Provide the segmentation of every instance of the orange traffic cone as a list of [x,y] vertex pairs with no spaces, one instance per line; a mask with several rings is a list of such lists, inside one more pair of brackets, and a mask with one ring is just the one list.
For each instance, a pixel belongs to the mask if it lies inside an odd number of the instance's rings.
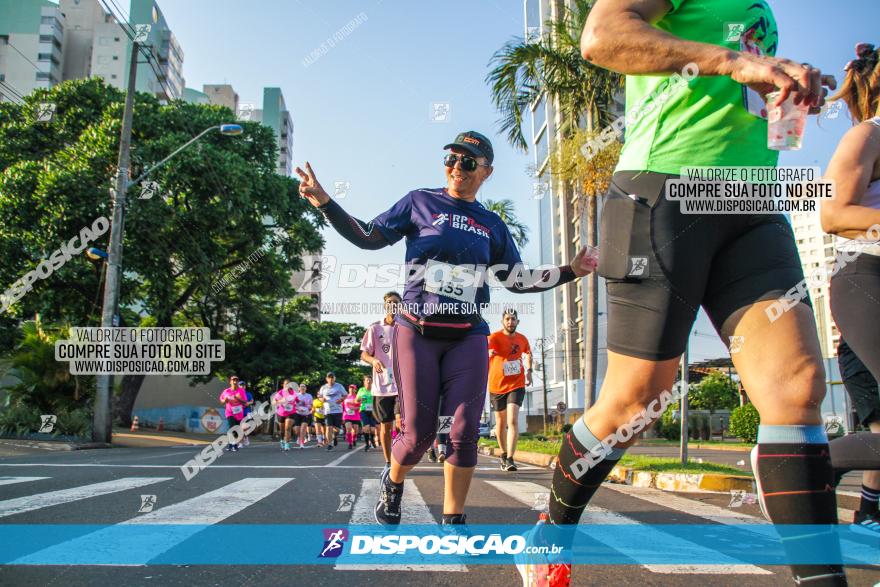
[[139,421],[138,416],[134,416],[132,421],[131,430],[132,432],[137,431],[138,431],[139,427]]
[[157,431],[163,431],[164,429],[164,420],[161,416],[160,418],[157,427]]

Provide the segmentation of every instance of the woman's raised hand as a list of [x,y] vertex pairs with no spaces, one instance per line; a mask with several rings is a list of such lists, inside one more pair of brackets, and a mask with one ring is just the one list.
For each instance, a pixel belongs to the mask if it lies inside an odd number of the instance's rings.
[[323,205],[330,201],[330,197],[318,181],[309,163],[305,162],[306,172],[299,167],[295,170],[302,180],[299,189],[300,195],[311,203],[315,208]]

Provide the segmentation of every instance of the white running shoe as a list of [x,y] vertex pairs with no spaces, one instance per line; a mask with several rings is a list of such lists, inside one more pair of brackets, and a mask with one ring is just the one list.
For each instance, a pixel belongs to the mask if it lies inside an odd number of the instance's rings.
[[[528,555],[528,557],[515,564],[523,581],[523,587],[570,587],[572,567],[567,563],[553,563],[544,555]],[[537,524],[534,530],[529,532],[526,542],[531,546],[543,545],[543,540],[541,536],[541,528],[549,519],[548,513],[541,513]],[[540,557],[540,562],[534,562],[535,557]]]

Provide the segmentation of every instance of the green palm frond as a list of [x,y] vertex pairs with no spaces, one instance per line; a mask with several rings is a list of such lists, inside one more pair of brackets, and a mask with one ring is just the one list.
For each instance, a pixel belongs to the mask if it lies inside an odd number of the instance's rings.
[[523,248],[528,242],[528,236],[529,228],[522,222],[518,218],[515,213],[515,207],[513,201],[509,199],[501,200],[486,200],[482,202],[485,208],[497,214],[507,226],[510,231],[512,237],[518,248]]
[[580,51],[580,36],[593,2],[585,0],[576,0],[572,9],[566,8],[561,18],[547,24],[549,33],[533,43],[521,38],[514,38],[493,55],[486,79],[491,88],[492,101],[500,113],[499,126],[512,146],[526,152],[529,144],[523,132],[523,126],[531,106],[542,93],[559,105],[562,122],[559,130],[565,136],[571,135],[578,127],[584,116],[589,113],[598,121],[605,122],[609,119],[608,108],[623,79],[619,74],[594,66],[582,58]]

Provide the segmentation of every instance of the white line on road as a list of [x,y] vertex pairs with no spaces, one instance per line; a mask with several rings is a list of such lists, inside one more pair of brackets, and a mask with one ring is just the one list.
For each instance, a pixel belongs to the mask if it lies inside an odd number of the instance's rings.
[[44,479],[48,479],[50,477],[0,477],[0,486],[32,481],[40,480]]
[[352,450],[342,455],[338,458],[331,462],[324,466],[331,467],[336,467],[340,463],[354,454],[359,451]]
[[[216,524],[236,514],[272,493],[292,480],[292,478],[245,478],[217,489],[186,500],[125,521],[112,527],[100,530],[19,558],[8,564],[81,564],[83,552],[89,551],[90,564],[116,566],[120,551],[126,556],[125,566],[145,564],[203,530],[205,525]],[[125,525],[157,525],[154,531],[124,533],[118,528]]]
[[[404,481],[404,488],[401,524],[437,524],[422,496],[413,480],[409,479]],[[377,525],[373,512],[379,495],[379,479],[362,479],[360,492],[352,510],[349,525]],[[337,570],[350,571],[354,570],[413,571],[454,572],[467,572],[468,568],[464,565],[396,565],[338,564],[333,567]]]
[[[611,525],[615,524],[642,525],[645,548],[656,548],[660,545],[669,552],[693,552],[695,548],[708,548],[657,530],[634,519],[594,506],[589,506],[580,520],[581,524]],[[738,574],[771,575],[772,572],[753,565],[737,563],[735,559],[718,554],[717,559],[726,564],[704,565],[682,565],[648,564],[642,566],[651,572],[666,574]],[[534,494],[540,492],[547,493],[549,489],[534,482],[509,482],[485,481],[495,488],[522,503],[532,506],[534,502]],[[621,552],[633,552],[634,544],[615,539],[613,534],[607,537],[606,545]]]
[[[701,517],[717,523],[729,525],[766,525],[770,524],[765,519],[702,502],[681,497],[674,494],[651,488],[646,488],[621,485],[605,484],[604,487],[659,506],[676,509],[685,513]],[[875,565],[879,562],[876,552],[862,544],[842,538],[848,555],[865,565]],[[765,537],[765,532],[754,531]]]
[[0,517],[12,515],[107,494],[123,491],[170,480],[168,477],[128,477],[120,479],[61,490],[26,496],[18,498],[0,501]]

